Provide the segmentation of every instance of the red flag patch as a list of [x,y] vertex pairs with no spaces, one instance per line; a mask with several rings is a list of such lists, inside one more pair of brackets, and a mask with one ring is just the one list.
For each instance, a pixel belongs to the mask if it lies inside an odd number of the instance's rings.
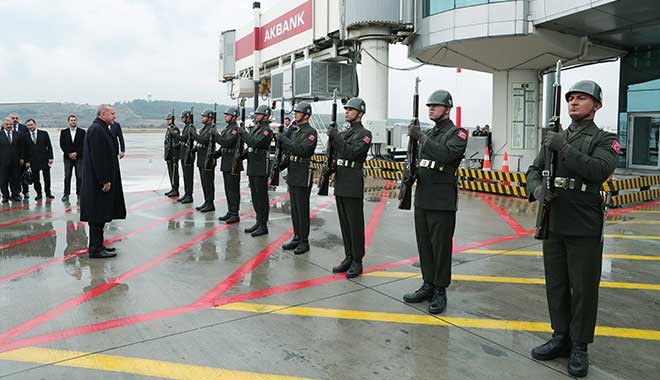
[[370,143],[371,139],[369,136],[365,136],[363,139],[364,142],[368,144]]
[[235,135],[239,132],[236,130],[232,130],[231,134],[234,135]]
[[619,140],[614,140],[611,146],[612,149],[618,154],[620,153],[620,149],[621,147],[619,142],[617,141]]
[[265,130],[264,132],[263,130],[263,134],[266,136],[270,135],[269,134],[269,131]]
[[468,139],[467,138],[467,133],[464,131],[459,131],[458,136],[460,138],[464,140]]
[[309,135],[308,139],[311,141],[315,141],[315,138],[317,138],[313,135]]

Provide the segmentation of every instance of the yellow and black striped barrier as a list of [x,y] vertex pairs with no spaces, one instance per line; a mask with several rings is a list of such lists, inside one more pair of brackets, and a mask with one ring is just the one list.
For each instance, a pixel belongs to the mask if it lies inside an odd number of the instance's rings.
[[648,190],[628,193],[611,197],[611,207],[619,207],[626,204],[644,202],[654,200],[660,198],[660,188],[656,188]]
[[515,182],[521,185],[527,184],[526,174],[521,172],[507,173],[499,171],[486,171],[477,169],[459,168],[459,176],[462,177],[474,179],[483,179],[500,181],[504,181]]
[[521,186],[506,186],[499,183],[490,183],[477,181],[465,180],[459,180],[459,188],[466,190],[476,191],[496,194],[514,196],[522,198],[527,198],[525,187]]
[[609,192],[616,192],[622,190],[640,189],[646,187],[655,186],[660,185],[660,175],[656,176],[637,177],[627,179],[617,180],[610,180],[603,184],[603,190]]

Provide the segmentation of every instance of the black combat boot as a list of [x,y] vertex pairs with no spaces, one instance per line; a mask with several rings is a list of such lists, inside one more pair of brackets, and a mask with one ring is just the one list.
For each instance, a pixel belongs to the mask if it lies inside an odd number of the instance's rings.
[[193,198],[192,195],[191,195],[187,194],[189,195],[184,195],[183,197],[178,199],[177,202],[181,203],[182,204],[188,204],[193,202]]
[[225,221],[229,219],[231,216],[232,214],[229,210],[224,216],[218,217],[218,220],[221,221]]
[[215,211],[215,206],[212,204],[214,203],[208,203],[198,211],[204,213],[208,212]]
[[363,270],[363,266],[361,261],[353,260],[347,272],[346,273],[346,277],[349,278],[354,278],[362,274]]
[[425,282],[420,288],[410,293],[405,294],[403,297],[404,301],[408,303],[418,303],[426,301],[430,301],[433,297],[434,292],[434,288],[433,284]]
[[225,222],[227,224],[234,224],[239,222],[240,220],[238,213],[233,212],[230,216]]
[[332,272],[335,273],[342,273],[347,271],[350,267],[353,260],[353,256],[346,256],[338,265],[332,268]]
[[163,194],[167,197],[173,196],[171,195],[174,193],[174,189],[171,189],[171,190]]
[[257,230],[259,226],[260,226],[258,222],[257,222],[252,226],[244,229],[245,234],[246,233],[251,233]]
[[268,234],[269,232],[267,227],[265,224],[261,224],[259,225],[258,225],[257,229],[252,232],[251,235],[252,237],[256,237]]
[[430,304],[429,303],[428,309],[429,313],[434,314],[440,314],[445,310],[447,303],[446,288],[436,288],[434,292],[433,297]]
[[294,254],[298,255],[303,254],[309,251],[310,250],[310,246],[308,241],[301,241],[298,245],[294,250]]
[[568,371],[570,375],[581,378],[587,376],[589,364],[587,348],[587,344],[577,344],[577,343],[572,346],[568,363]]
[[168,197],[178,197],[180,195],[178,191],[179,190],[173,190]]
[[200,211],[207,206],[208,202],[206,200],[204,203],[196,207],[195,206],[196,210]]
[[299,236],[294,236],[290,242],[284,244],[281,248],[284,250],[293,250],[299,245],[300,241],[300,240]]
[[555,332],[550,340],[543,344],[532,349],[531,355],[535,360],[546,361],[555,359],[559,357],[568,357],[570,353],[571,345],[570,337],[564,333]]

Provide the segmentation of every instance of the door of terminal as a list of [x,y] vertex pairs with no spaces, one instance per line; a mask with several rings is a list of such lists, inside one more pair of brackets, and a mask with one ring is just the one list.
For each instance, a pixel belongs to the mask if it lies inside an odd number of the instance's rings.
[[658,153],[660,141],[660,112],[653,114],[631,114],[629,120],[628,153],[628,167],[640,169],[660,169],[658,157]]

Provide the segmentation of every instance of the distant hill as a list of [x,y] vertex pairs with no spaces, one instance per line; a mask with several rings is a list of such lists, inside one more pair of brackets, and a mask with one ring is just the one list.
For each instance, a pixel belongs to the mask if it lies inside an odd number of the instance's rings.
[[[121,123],[123,128],[165,128],[164,117],[174,109],[178,123],[180,113],[193,107],[196,125],[198,124],[201,112],[206,109],[213,109],[213,104],[173,101],[134,99],[136,100],[118,102],[113,105],[117,111],[117,121]],[[72,114],[77,116],[79,125],[85,128],[95,119],[96,105],[72,103],[29,103],[14,105],[0,103],[0,117],[3,118],[13,112],[18,113],[23,124],[28,118],[34,118],[41,128],[65,128],[68,116]],[[323,130],[325,125],[329,124],[331,119],[329,114],[314,114],[312,125]],[[220,105],[216,106],[219,113],[218,124],[222,123],[221,113],[230,105]],[[390,119],[388,124],[401,123],[409,123],[408,119]],[[338,120],[343,120],[343,110],[339,110]],[[279,117],[279,111],[273,111],[277,122]],[[246,109],[248,115],[253,111],[250,107]]]

